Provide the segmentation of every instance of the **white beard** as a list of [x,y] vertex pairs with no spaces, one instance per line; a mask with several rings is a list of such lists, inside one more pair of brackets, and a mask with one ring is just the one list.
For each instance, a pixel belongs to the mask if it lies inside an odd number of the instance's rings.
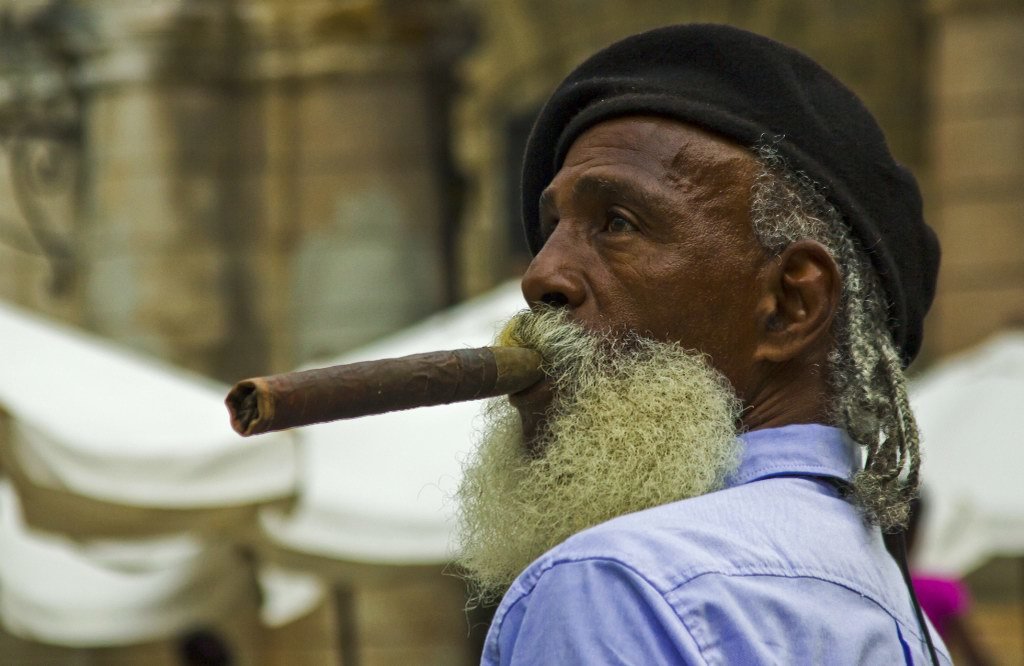
[[519,413],[503,398],[490,402],[486,411],[487,427],[475,456],[467,465],[459,492],[460,561],[477,587],[480,601],[493,601],[531,561],[577,532],[617,516],[718,490],[739,461],[736,425],[741,406],[728,382],[698,353],[682,349],[679,345],[628,336],[622,339],[595,336],[568,322],[561,312],[550,310],[537,313],[523,312],[511,320],[500,341],[535,348],[544,356],[548,374],[554,378],[554,397],[536,442],[525,443]]

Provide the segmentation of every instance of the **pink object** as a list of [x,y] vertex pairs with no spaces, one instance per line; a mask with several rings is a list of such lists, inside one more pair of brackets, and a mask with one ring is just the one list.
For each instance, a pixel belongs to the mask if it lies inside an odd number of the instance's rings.
[[968,611],[970,603],[970,595],[965,585],[957,579],[924,575],[911,575],[913,586],[921,607],[940,635],[945,638],[950,619],[963,615]]

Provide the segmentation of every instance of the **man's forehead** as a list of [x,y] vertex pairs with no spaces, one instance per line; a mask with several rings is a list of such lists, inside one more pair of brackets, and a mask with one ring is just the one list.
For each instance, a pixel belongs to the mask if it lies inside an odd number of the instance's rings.
[[643,184],[645,177],[685,191],[713,188],[731,189],[736,185],[748,188],[754,175],[757,163],[751,151],[725,138],[690,123],[656,116],[625,116],[601,122],[583,132],[571,145],[561,166],[540,196],[541,206],[552,206],[556,194],[571,194],[575,196],[626,194],[645,203],[653,203],[648,190]]
[[603,121],[589,128],[572,142],[561,167],[572,166],[582,159],[592,159],[592,155],[581,154],[597,145],[605,150],[605,156],[611,164],[617,161],[644,167],[670,179],[687,176],[708,169],[733,169],[740,173],[750,170],[756,162],[751,150],[727,138],[694,124],[679,120],[657,116],[631,115]]

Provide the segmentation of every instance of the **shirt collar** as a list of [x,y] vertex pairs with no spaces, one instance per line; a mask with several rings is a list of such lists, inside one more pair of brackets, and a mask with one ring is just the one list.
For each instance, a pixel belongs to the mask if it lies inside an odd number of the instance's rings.
[[860,468],[860,448],[842,429],[816,424],[799,424],[748,432],[739,436],[743,446],[740,465],[726,480],[726,487],[732,487],[771,477],[800,475],[833,478],[849,481]]

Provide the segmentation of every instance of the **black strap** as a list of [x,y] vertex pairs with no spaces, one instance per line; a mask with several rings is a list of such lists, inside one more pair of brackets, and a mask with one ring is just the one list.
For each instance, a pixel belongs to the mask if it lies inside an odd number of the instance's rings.
[[940,666],[935,647],[912,583],[907,558],[905,532],[901,530],[893,533],[883,533],[883,540],[887,550],[896,561],[902,574],[909,593],[917,620],[925,639],[931,662],[935,666]]

